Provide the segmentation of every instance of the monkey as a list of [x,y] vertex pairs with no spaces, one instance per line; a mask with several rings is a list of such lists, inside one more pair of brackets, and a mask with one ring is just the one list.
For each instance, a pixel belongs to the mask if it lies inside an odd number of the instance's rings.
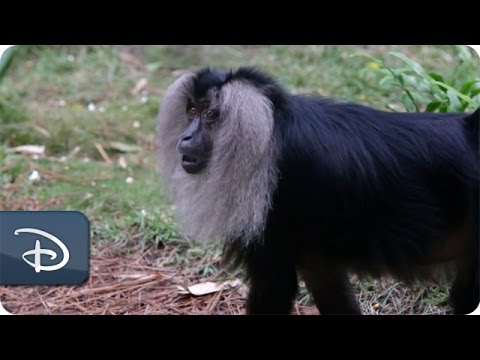
[[415,279],[429,279],[443,269],[454,269],[455,277],[449,289],[449,300],[455,314],[469,314],[479,305],[479,109],[471,113],[392,112],[349,101],[312,94],[291,94],[270,75],[252,67],[240,67],[234,71],[206,68],[184,74],[169,86],[161,102],[156,127],[158,169],[169,200],[173,205],[183,234],[198,241],[220,241],[224,246],[223,258],[226,264],[244,271],[249,290],[246,302],[246,314],[290,314],[298,291],[299,279],[303,280],[320,314],[362,314],[348,277],[352,273],[380,278],[387,275],[409,282]]

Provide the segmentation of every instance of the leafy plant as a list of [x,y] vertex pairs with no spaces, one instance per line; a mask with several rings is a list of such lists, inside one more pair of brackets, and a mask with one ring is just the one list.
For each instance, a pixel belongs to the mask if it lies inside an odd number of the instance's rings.
[[[379,82],[380,85],[389,85],[401,89],[401,100],[407,111],[411,112],[415,111],[440,112],[472,111],[476,109],[480,106],[480,78],[470,79],[461,84],[456,84],[456,77],[449,81],[440,74],[426,71],[419,63],[398,52],[388,52],[389,55],[399,60],[403,63],[402,67],[394,68],[390,66],[383,60],[364,53],[356,53],[350,56],[360,56],[370,58],[372,66],[368,67],[384,75]],[[470,52],[465,48],[459,47],[460,51],[459,58],[459,65],[454,67],[457,69],[463,63],[467,62],[471,63],[474,61]]]
[[0,58],[0,84],[5,75],[7,71],[7,70],[12,62],[13,57],[16,50],[16,47],[12,47],[8,49],[7,49],[4,54]]

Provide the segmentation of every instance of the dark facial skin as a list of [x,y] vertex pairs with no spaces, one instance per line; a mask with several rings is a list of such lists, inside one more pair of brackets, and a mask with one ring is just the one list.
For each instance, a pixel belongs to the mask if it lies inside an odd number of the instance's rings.
[[202,99],[194,99],[188,101],[187,107],[186,111],[189,125],[181,137],[177,147],[182,156],[181,163],[184,170],[190,174],[197,174],[206,168],[213,148],[213,127],[217,122],[219,113],[218,110],[210,106],[210,101]]

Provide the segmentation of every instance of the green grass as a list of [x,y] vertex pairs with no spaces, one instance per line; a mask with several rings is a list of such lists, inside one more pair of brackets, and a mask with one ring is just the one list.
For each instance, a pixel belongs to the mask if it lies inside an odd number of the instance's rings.
[[[381,58],[389,51],[399,51],[421,63],[427,70],[442,74],[446,78],[457,77],[463,79],[478,78],[479,58],[474,55],[475,62],[458,64],[459,49],[453,46],[271,46],[146,46],[142,55],[144,66],[138,67],[119,56],[119,52],[127,52],[129,48],[105,46],[22,46],[18,48],[10,68],[0,84],[0,201],[1,209],[27,210],[33,208],[71,210],[80,210],[90,218],[94,244],[109,241],[159,245],[163,242],[174,241],[181,245],[177,256],[168,260],[183,267],[200,258],[218,258],[218,249],[210,246],[192,246],[184,242],[177,233],[171,209],[164,196],[155,170],[154,147],[155,120],[162,94],[181,69],[195,69],[205,66],[231,68],[246,65],[257,66],[273,75],[290,91],[314,93],[362,102],[380,108],[398,104],[398,91],[378,85],[379,77],[368,59],[350,57],[354,52],[364,52]],[[47,154],[35,160],[31,155],[12,154],[13,147],[28,144],[45,145]],[[131,90],[142,77],[148,79],[148,85],[142,94],[133,97]],[[218,270],[216,263],[207,261],[200,275],[210,275]],[[113,142],[135,146],[132,151],[122,152]],[[30,182],[27,177],[36,169],[40,174],[40,182]],[[106,162],[97,149],[98,144],[106,151],[112,163]],[[117,164],[121,156],[126,163],[126,170]],[[94,104],[96,111],[88,111],[89,104]],[[131,176],[132,184],[126,181]]]

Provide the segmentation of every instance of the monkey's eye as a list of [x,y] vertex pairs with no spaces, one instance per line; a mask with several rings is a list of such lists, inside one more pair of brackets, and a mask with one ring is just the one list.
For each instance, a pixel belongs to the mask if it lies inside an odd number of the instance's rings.
[[208,110],[205,114],[206,118],[209,119],[214,119],[216,116],[216,112],[212,110]]
[[192,115],[193,116],[197,114],[197,108],[193,106],[188,110],[189,115]]

